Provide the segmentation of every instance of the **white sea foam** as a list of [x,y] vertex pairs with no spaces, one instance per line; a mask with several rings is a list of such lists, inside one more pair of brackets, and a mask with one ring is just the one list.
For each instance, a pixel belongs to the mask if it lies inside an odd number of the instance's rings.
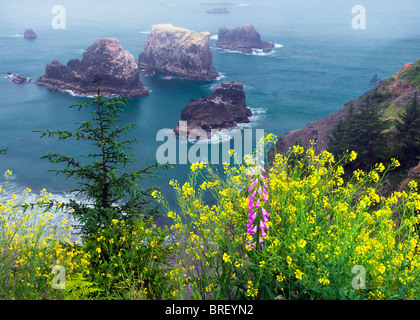
[[238,53],[243,54],[241,51],[231,50],[219,48],[215,47],[215,49],[217,49],[221,51],[221,53]]
[[213,40],[218,40],[218,35],[211,35],[210,39]]
[[[0,185],[3,186],[1,196],[4,203],[11,199],[16,195],[16,199],[12,201],[17,205],[21,205],[25,203],[36,204],[37,199],[42,198],[42,194],[32,192],[28,194],[23,186],[16,182],[16,175],[13,175],[8,178],[7,188],[4,181],[0,181]],[[52,228],[55,233],[62,224],[64,219],[68,221],[65,225],[73,227],[72,231],[69,232],[71,236],[69,240],[74,243],[77,239],[78,243],[82,242],[77,234],[76,235],[78,224],[68,210],[64,209],[57,209],[53,208],[47,212],[52,214],[52,219],[49,221],[53,223]],[[55,202],[68,203],[71,198],[79,202],[87,203],[88,202],[74,195],[69,195],[65,193],[52,193],[49,199]],[[23,209],[18,213],[18,217],[21,217],[25,214],[29,213],[41,215],[40,209],[34,206],[33,210],[30,206],[24,214]],[[51,192],[46,190],[48,194]],[[28,221],[29,225],[32,221]]]
[[[227,142],[233,139],[234,137],[235,130],[252,129],[255,124],[264,118],[268,110],[264,108],[255,107],[257,108],[247,106],[252,110],[252,115],[253,116],[249,117],[250,123],[241,123],[236,126],[232,128],[227,129],[215,130],[210,135],[209,139],[203,139],[195,141],[196,140],[188,140],[189,143],[196,144],[217,144]],[[186,139],[181,138],[180,141],[182,143],[187,143]]]
[[151,30],[147,30],[143,31],[138,32],[141,34],[150,34]]
[[239,3],[241,4],[237,4],[234,6],[242,7],[246,7],[253,6],[251,4]]
[[247,107],[250,108],[252,112],[252,116],[249,118],[251,123],[259,121],[264,118],[267,112],[267,109],[263,108],[253,107]]
[[[269,51],[271,52],[264,52],[263,49],[256,48],[252,48],[252,53],[244,53],[240,51],[235,50],[231,50],[219,48],[217,47],[212,47],[221,51],[221,53],[236,53],[248,55],[259,56],[269,56],[273,55],[276,51],[274,50]],[[275,49],[278,48],[282,48],[283,46],[284,45],[274,43],[274,47]]]
[[78,95],[71,90],[63,90],[63,92],[68,94],[72,96],[80,97],[80,95]]
[[10,74],[4,74],[4,76],[3,77],[7,79],[11,79],[15,77],[16,75],[12,73]]
[[97,96],[93,95],[83,95],[77,94],[73,91],[69,89],[65,90],[63,90],[63,92],[75,97],[91,98],[95,98]]
[[24,37],[24,35],[22,34],[16,34],[12,35],[12,37]]
[[[230,129],[226,129],[216,130],[213,132],[208,133],[209,137],[205,139],[195,140],[188,140],[189,143],[194,144],[200,145],[201,144],[215,144],[224,143],[230,141],[233,137],[232,131],[234,128]],[[179,140],[184,142],[183,143],[187,141],[184,139]]]
[[216,78],[217,81],[219,81],[227,77],[226,76],[224,73],[219,72],[219,77]]
[[269,56],[273,54],[273,51],[268,52],[264,52],[263,49],[261,49],[253,48],[252,50],[252,54],[250,55],[261,56]]

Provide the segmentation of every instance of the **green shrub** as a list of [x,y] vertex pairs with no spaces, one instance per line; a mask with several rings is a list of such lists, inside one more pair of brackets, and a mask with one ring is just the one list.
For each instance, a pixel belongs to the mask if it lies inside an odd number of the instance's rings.
[[[420,265],[418,224],[420,220],[417,214],[420,209],[420,199],[415,182],[410,183],[410,193],[396,192],[387,198],[377,194],[377,188],[388,171],[400,165],[394,158],[388,167],[378,163],[369,173],[358,170],[350,173],[350,180],[343,180],[344,170],[343,165],[356,159],[356,153],[352,152],[339,159],[325,151],[316,156],[312,147],[306,150],[295,145],[287,158],[278,154],[268,172],[259,171],[251,159],[247,159],[246,164],[236,167],[225,166],[225,178],[220,178],[205,164],[193,164],[188,182],[181,186],[175,181],[171,181],[178,199],[179,211],[171,210],[159,192],[154,195],[167,207],[168,217],[173,219],[172,230],[178,241],[176,247],[180,271],[193,291],[191,298],[206,299],[418,299],[420,295]],[[208,190],[215,196],[216,203],[212,206],[203,202],[204,195]],[[292,164],[290,158],[302,160]]]
[[99,298],[112,299],[166,299],[171,297],[173,290],[173,286],[167,274],[168,260],[173,247],[165,241],[169,235],[169,230],[158,228],[149,220],[138,220],[129,224],[124,220],[118,220],[114,219],[107,228],[101,229],[88,237],[84,238],[83,250],[90,256],[90,262],[87,272],[86,280],[96,283],[101,292]]

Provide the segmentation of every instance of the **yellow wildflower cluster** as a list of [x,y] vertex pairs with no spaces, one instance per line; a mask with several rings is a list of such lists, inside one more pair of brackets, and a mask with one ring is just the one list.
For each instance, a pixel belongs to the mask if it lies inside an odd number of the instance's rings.
[[[52,297],[62,297],[63,293],[59,290],[52,290],[52,280],[55,275],[52,271],[53,267],[59,265],[65,268],[66,274],[66,279],[70,280],[73,274],[78,270],[84,270],[89,263],[89,257],[83,255],[79,246],[70,242],[72,226],[67,225],[67,220],[63,220],[57,227],[52,220],[55,212],[47,212],[41,204],[49,203],[51,194],[42,189],[39,199],[33,198],[36,204],[31,210],[24,211],[22,206],[23,200],[19,200],[17,196],[13,195],[8,199],[4,199],[4,193],[0,193],[0,246],[2,261],[0,268],[0,274],[8,276],[0,278],[0,291],[3,298],[15,299],[24,298],[38,299],[48,294]],[[31,189],[26,189],[23,196],[27,198],[31,194]],[[10,175],[11,171],[6,173]]]
[[[331,153],[325,151],[316,155],[313,149],[294,145],[287,156],[276,153],[267,175],[269,199],[266,210],[270,212],[269,235],[264,241],[264,248],[256,250],[249,247],[246,232],[247,214],[247,192],[249,166],[253,166],[254,162],[251,157],[246,158],[244,165],[234,167],[224,166],[224,179],[220,178],[207,166],[194,165],[191,171],[190,180],[181,187],[172,181],[180,209],[177,213],[168,207],[168,217],[173,219],[172,230],[177,239],[179,265],[188,281],[203,299],[209,296],[229,298],[231,293],[241,291],[235,284],[241,281],[248,284],[242,296],[250,298],[263,297],[265,292],[261,286],[269,286],[272,294],[293,298],[297,295],[313,299],[322,298],[340,298],[340,290],[346,290],[353,297],[376,299],[393,297],[400,293],[406,298],[420,298],[420,287],[416,275],[420,272],[419,237],[418,232],[420,204],[420,199],[415,182],[410,183],[410,192],[397,192],[387,197],[381,196],[376,187],[388,171],[400,165],[394,158],[389,165],[379,163],[369,172],[355,170],[350,178],[345,177],[344,164],[356,160],[357,154],[351,151],[341,159],[335,159]],[[366,288],[362,290],[352,288],[353,266],[362,266],[366,271]],[[213,195],[218,204],[210,206],[203,201],[206,190]],[[263,269],[263,277],[255,271]],[[199,176],[204,178],[204,182],[198,183]],[[223,287],[229,287],[229,291],[223,291]],[[191,271],[190,265],[197,266]],[[274,283],[268,279],[275,279]]]

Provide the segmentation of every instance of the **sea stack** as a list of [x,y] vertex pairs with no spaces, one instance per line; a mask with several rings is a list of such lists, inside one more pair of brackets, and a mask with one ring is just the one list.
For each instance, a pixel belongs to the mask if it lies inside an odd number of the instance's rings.
[[30,29],[26,29],[24,33],[24,37],[27,39],[36,39],[37,37],[36,33],[31,29],[29,28]]
[[253,49],[261,49],[265,52],[270,52],[274,47],[274,43],[269,41],[262,41],[260,35],[251,24],[246,24],[242,27],[236,27],[235,29],[229,30],[226,28],[220,28],[218,34],[218,41],[216,45],[218,48],[226,50],[238,51],[244,53],[253,53]]
[[119,41],[115,38],[100,38],[84,52],[82,60],[74,59],[69,60],[66,65],[62,65],[59,61],[54,60],[46,66],[46,70],[45,75],[40,77],[36,80],[36,84],[43,86],[55,91],[73,93],[77,95],[86,96],[96,95],[99,86],[101,90],[101,93],[105,96],[136,97],[149,95],[148,89],[144,87],[140,80],[138,67],[132,54],[123,49]]
[[[225,82],[221,85],[215,87],[215,91],[209,96],[204,96],[197,100],[192,99],[181,112],[181,121],[187,121],[187,126],[186,130],[188,134],[195,129],[201,129],[208,133],[208,137],[212,129],[216,129],[220,130],[233,128],[240,123],[249,123],[249,118],[252,114],[251,110],[247,108],[246,97],[243,89],[243,85],[235,81],[233,83]],[[178,126],[173,130],[176,134],[180,135],[180,127]]]
[[179,77],[187,79],[204,81],[215,80],[219,75],[212,63],[212,54],[209,43],[210,37],[210,33],[206,32],[199,33],[167,24],[154,25],[147,39],[143,50],[139,56],[138,65],[142,70],[142,74],[152,74],[155,72]]

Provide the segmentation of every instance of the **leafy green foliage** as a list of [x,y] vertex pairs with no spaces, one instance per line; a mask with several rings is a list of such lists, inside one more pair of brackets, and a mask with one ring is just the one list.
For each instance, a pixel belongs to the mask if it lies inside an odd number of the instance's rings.
[[387,158],[389,153],[388,146],[389,137],[387,131],[390,127],[392,123],[388,120],[383,120],[381,114],[381,105],[389,98],[387,94],[374,93],[366,96],[364,102],[360,104],[356,113],[352,105],[349,109],[348,115],[340,120],[331,132],[327,149],[335,156],[340,157],[350,150],[357,152],[358,158],[351,166],[365,169],[378,162],[382,162]]
[[330,135],[328,138],[328,151],[337,156],[339,155],[343,155],[347,150],[351,150],[351,138],[356,128],[355,126],[354,109],[352,103],[349,107],[347,115],[343,118],[339,119],[336,125],[331,131]]
[[420,88],[420,61],[416,61],[413,66],[410,67],[405,70],[400,74],[399,78],[404,80],[408,83],[412,85],[416,88]]
[[401,120],[397,120],[395,125],[397,130],[396,137],[396,145],[398,145],[398,149],[399,157],[404,167],[409,167],[416,164],[420,155],[420,107],[418,102],[417,93],[413,97],[412,101],[406,108],[405,112],[401,116]]
[[104,289],[97,287],[97,283],[94,283],[87,280],[80,274],[76,274],[72,280],[66,282],[65,296],[65,300],[85,300],[94,299],[92,298]]
[[117,299],[125,299],[135,296],[145,299],[167,299],[172,286],[167,271],[168,264],[167,259],[171,253],[173,247],[165,241],[169,235],[168,229],[160,230],[149,220],[142,221],[136,220],[132,224],[128,224],[124,221],[113,220],[108,227],[100,230],[85,239],[83,249],[90,257],[89,273],[91,281],[96,283],[104,290],[102,297]]
[[85,197],[88,204],[72,200],[62,206],[72,209],[74,216],[81,226],[81,233],[88,236],[100,228],[107,227],[113,219],[130,221],[141,216],[155,216],[158,212],[157,206],[153,205],[151,193],[156,187],[143,188],[140,184],[145,177],[157,177],[155,169],[165,167],[158,164],[152,165],[141,170],[128,172],[121,170],[133,160],[128,152],[131,144],[137,143],[139,139],[133,139],[121,141],[121,137],[136,126],[132,124],[127,124],[121,127],[117,124],[122,118],[121,113],[128,100],[124,98],[103,99],[98,88],[98,95],[96,99],[71,106],[71,107],[88,108],[97,104],[97,108],[92,111],[92,120],[75,123],[80,126],[73,132],[66,130],[52,131],[48,130],[38,131],[42,137],[57,137],[59,141],[71,139],[90,143],[98,152],[81,156],[85,161],[77,160],[71,156],[50,152],[42,157],[55,164],[65,164],[64,169],[52,170],[59,174],[63,174],[68,178],[74,178],[78,183],[78,188],[67,191]]

